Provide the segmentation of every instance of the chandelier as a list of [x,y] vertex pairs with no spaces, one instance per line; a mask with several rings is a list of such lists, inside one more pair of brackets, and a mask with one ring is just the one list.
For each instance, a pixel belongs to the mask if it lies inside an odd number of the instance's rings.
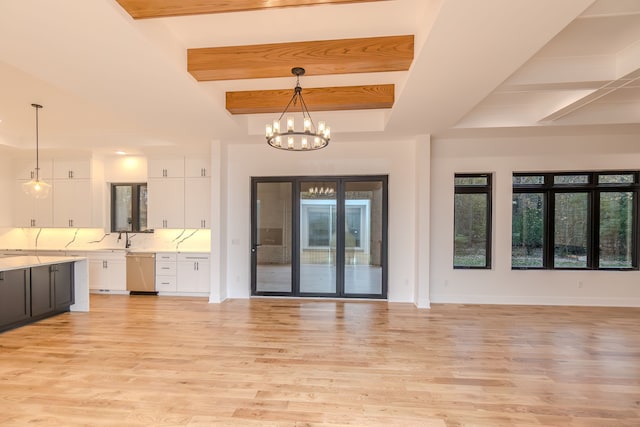
[[[297,78],[296,86],[292,97],[280,117],[271,124],[266,124],[266,138],[269,145],[275,148],[292,151],[307,151],[320,149],[326,147],[330,140],[330,128],[326,125],[324,121],[319,121],[317,128],[314,124],[308,111],[307,106],[302,96],[302,88],[299,82],[299,77],[305,74],[305,69],[300,67],[294,67],[291,71]],[[293,116],[287,116],[285,125],[286,129],[281,130],[281,121],[292,105],[296,106],[299,102],[302,115],[303,130],[295,131],[295,120]]]
[[47,197],[51,186],[47,183],[39,179],[39,137],[38,132],[39,128],[38,121],[38,111],[43,106],[35,103],[30,105],[35,108],[36,116],[36,164],[35,173],[30,181],[22,184],[23,190],[26,194],[38,199]]

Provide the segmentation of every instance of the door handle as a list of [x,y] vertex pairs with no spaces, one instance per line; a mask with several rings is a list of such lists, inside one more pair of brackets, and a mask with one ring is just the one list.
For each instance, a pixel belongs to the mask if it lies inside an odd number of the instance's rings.
[[256,253],[258,247],[263,246],[260,244],[256,244],[252,247],[251,251],[252,253]]

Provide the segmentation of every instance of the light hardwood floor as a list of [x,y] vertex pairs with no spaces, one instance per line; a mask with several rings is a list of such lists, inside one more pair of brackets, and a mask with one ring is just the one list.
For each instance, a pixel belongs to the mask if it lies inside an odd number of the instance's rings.
[[0,426],[42,425],[47,426],[388,426],[460,427],[465,426],[563,426],[616,427],[640,425],[640,309],[510,306],[436,305],[430,310],[417,310],[413,305],[378,302],[265,299],[231,300],[218,305],[196,298],[91,295],[91,313],[68,313],[0,335]]

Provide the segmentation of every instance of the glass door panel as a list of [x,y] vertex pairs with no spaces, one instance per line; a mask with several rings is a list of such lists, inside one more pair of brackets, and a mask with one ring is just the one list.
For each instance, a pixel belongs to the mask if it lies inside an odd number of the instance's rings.
[[299,272],[299,287],[300,293],[311,294],[336,294],[336,273],[337,203],[337,182],[302,181],[300,185],[300,195]]
[[343,249],[344,253],[344,294],[381,295],[383,290],[383,272],[382,268],[384,256],[383,249],[383,181],[346,181],[344,189],[344,228],[345,232]]
[[292,182],[256,182],[254,205],[253,247],[252,252],[254,259],[254,293],[292,293],[292,247],[291,243],[292,217]]

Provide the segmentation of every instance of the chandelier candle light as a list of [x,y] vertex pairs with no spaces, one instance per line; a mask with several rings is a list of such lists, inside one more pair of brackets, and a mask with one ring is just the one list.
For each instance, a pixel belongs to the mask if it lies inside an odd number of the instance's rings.
[[51,186],[47,183],[39,179],[39,138],[38,111],[43,106],[35,103],[30,105],[35,108],[36,114],[36,164],[35,173],[33,173],[30,181],[26,183],[22,184],[25,193],[35,198],[39,199],[47,197]]
[[[320,149],[326,147],[330,140],[330,128],[326,125],[324,121],[319,121],[317,128],[313,122],[307,108],[307,106],[302,96],[302,87],[300,86],[299,79],[305,72],[304,68],[298,67],[294,67],[291,71],[297,78],[296,86],[292,97],[280,117],[271,124],[266,124],[266,138],[269,145],[275,148],[291,151],[308,151]],[[299,102],[302,115],[303,131],[295,131],[295,121],[293,116],[287,116],[286,121],[286,129],[281,131],[281,121],[293,103],[294,107]]]

